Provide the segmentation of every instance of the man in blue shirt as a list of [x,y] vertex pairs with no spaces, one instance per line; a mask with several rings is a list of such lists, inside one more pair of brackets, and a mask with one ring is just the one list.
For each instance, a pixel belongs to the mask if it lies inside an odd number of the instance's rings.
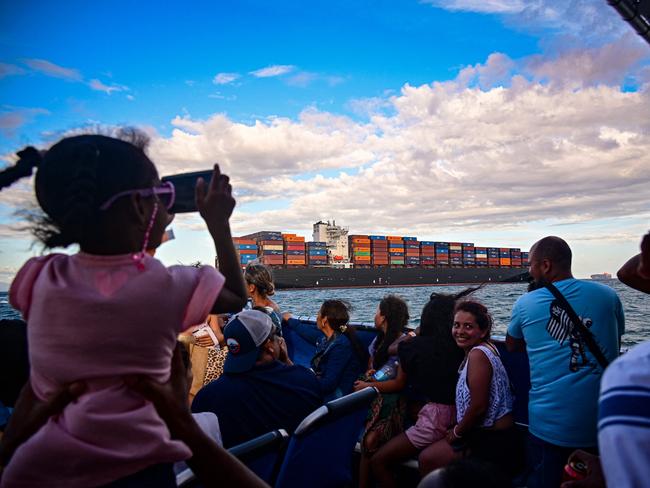
[[291,433],[305,417],[323,403],[318,381],[311,371],[301,366],[295,365],[289,360],[283,340],[267,314],[256,310],[244,310],[231,319],[223,331],[229,351],[225,361],[223,375],[199,390],[192,404],[192,412],[213,412],[218,416],[224,447],[231,447],[273,430],[282,428]]
[[528,488],[559,487],[563,467],[572,451],[577,448],[594,450],[597,445],[597,422],[599,385],[603,370],[561,304],[545,286],[550,282],[559,290],[594,337],[597,345],[609,363],[619,355],[620,338],[624,331],[624,319],[621,302],[612,288],[599,283],[577,280],[572,276],[571,265],[572,253],[567,243],[560,238],[551,236],[540,240],[530,250],[530,274],[540,288],[519,298],[513,308],[511,321],[508,328],[507,343],[510,350],[526,348],[530,364],[531,389],[529,399]]

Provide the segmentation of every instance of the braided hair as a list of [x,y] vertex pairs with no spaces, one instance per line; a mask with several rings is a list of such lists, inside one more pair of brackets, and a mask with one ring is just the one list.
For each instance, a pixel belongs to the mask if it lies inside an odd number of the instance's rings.
[[37,200],[43,213],[28,214],[34,235],[46,248],[65,247],[75,243],[81,244],[96,236],[108,214],[99,210],[100,205],[114,194],[122,191],[150,186],[157,177],[155,166],[144,153],[145,138],[135,130],[124,130],[117,134],[119,138],[96,134],[89,134],[66,137],[42,153],[31,147],[19,152],[21,159],[16,166],[25,167],[28,163],[37,168],[35,186]]

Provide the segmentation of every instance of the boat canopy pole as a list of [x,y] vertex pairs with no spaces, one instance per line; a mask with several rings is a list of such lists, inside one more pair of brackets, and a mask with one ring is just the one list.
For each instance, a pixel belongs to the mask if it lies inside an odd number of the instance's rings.
[[608,0],[608,3],[616,9],[623,18],[625,20],[631,25],[644,40],[650,43],[650,0]]

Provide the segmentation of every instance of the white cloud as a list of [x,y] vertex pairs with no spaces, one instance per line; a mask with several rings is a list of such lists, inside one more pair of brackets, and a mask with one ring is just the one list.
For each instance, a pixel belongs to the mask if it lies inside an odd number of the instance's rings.
[[231,83],[236,80],[240,78],[241,75],[238,73],[229,73],[223,72],[225,73],[218,73],[213,79],[213,83],[218,85],[222,85]]
[[0,63],[0,78],[13,75],[21,75],[25,73],[24,69],[18,66],[11,64],[4,63]]
[[14,134],[15,130],[32,121],[36,117],[40,115],[47,115],[51,113],[47,110],[42,108],[27,108],[5,107],[8,110],[0,112],[0,132],[7,136],[11,136]]
[[290,65],[274,65],[266,67],[253,71],[249,72],[254,76],[260,78],[273,77],[280,76],[288,73],[294,70],[296,66]]
[[287,79],[287,83],[292,86],[305,87],[320,77],[316,73],[306,72],[301,72],[294,75]]
[[66,79],[72,81],[81,81],[82,77],[79,71],[75,69],[62,67],[47,60],[39,59],[25,59],[24,62],[27,66],[34,70],[51,77]]
[[519,13],[523,11],[525,7],[525,3],[520,0],[425,0],[421,3],[426,3],[431,4],[437,7],[453,11],[468,11],[486,13]]
[[134,99],[136,98],[132,95],[128,94],[126,96],[127,100],[132,101],[136,100]]
[[123,85],[114,84],[110,85],[107,85],[97,79],[92,79],[87,85],[94,90],[103,92],[109,95],[113,92],[129,91],[129,88]]
[[[216,160],[231,177],[240,201],[263,209],[268,199],[291,200],[287,209],[238,213],[235,220],[241,231],[309,223],[332,215],[360,232],[372,231],[379,221],[384,228],[421,235],[431,234],[432,226],[441,231],[508,229],[536,221],[577,222],[641,214],[647,207],[647,187],[650,182],[650,92],[626,93],[616,86],[602,85],[579,89],[556,83],[543,84],[512,75],[506,84],[493,88],[468,87],[465,79],[419,86],[404,85],[399,95],[370,103],[390,106],[388,113],[372,113],[368,124],[309,108],[296,120],[274,118],[245,125],[218,114],[206,120],[176,117],[172,137],[154,139],[150,153],[165,173],[207,168]],[[478,78],[504,77],[504,70],[482,69],[474,66]],[[494,57],[481,66],[509,66],[508,60]]]

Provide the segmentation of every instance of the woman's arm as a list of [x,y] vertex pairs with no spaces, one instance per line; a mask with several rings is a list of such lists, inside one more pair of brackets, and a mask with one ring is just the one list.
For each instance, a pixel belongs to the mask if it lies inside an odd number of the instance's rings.
[[488,409],[489,405],[489,396],[492,373],[492,366],[486,355],[478,349],[473,349],[470,353],[468,358],[467,375],[467,382],[470,393],[470,404],[464,416],[455,428],[454,437],[461,436],[480,424]]
[[400,343],[406,340],[410,340],[411,338],[415,337],[415,332],[412,332],[412,331],[402,335],[399,337],[389,346],[388,351],[389,356],[394,356],[398,354],[398,347]]
[[247,299],[247,292],[238,257],[233,244],[229,221],[235,206],[235,200],[232,196],[232,189],[227,175],[221,174],[219,167],[216,163],[210,184],[200,179],[197,185],[195,193],[196,204],[200,214],[204,220],[213,239],[218,260],[218,268],[225,278],[224,286],[216,300],[211,313],[238,312],[245,306]]
[[312,325],[303,324],[299,319],[290,318],[282,322],[283,324],[288,326],[291,330],[295,331],[298,335],[306,341],[315,346],[317,342],[324,337],[323,333],[315,327],[310,326]]
[[403,390],[406,385],[407,380],[407,376],[404,370],[398,364],[397,370],[397,374],[394,379],[383,381],[373,381],[369,382],[357,381],[354,384],[354,391],[357,391],[369,386],[374,387],[381,393],[395,393]]

